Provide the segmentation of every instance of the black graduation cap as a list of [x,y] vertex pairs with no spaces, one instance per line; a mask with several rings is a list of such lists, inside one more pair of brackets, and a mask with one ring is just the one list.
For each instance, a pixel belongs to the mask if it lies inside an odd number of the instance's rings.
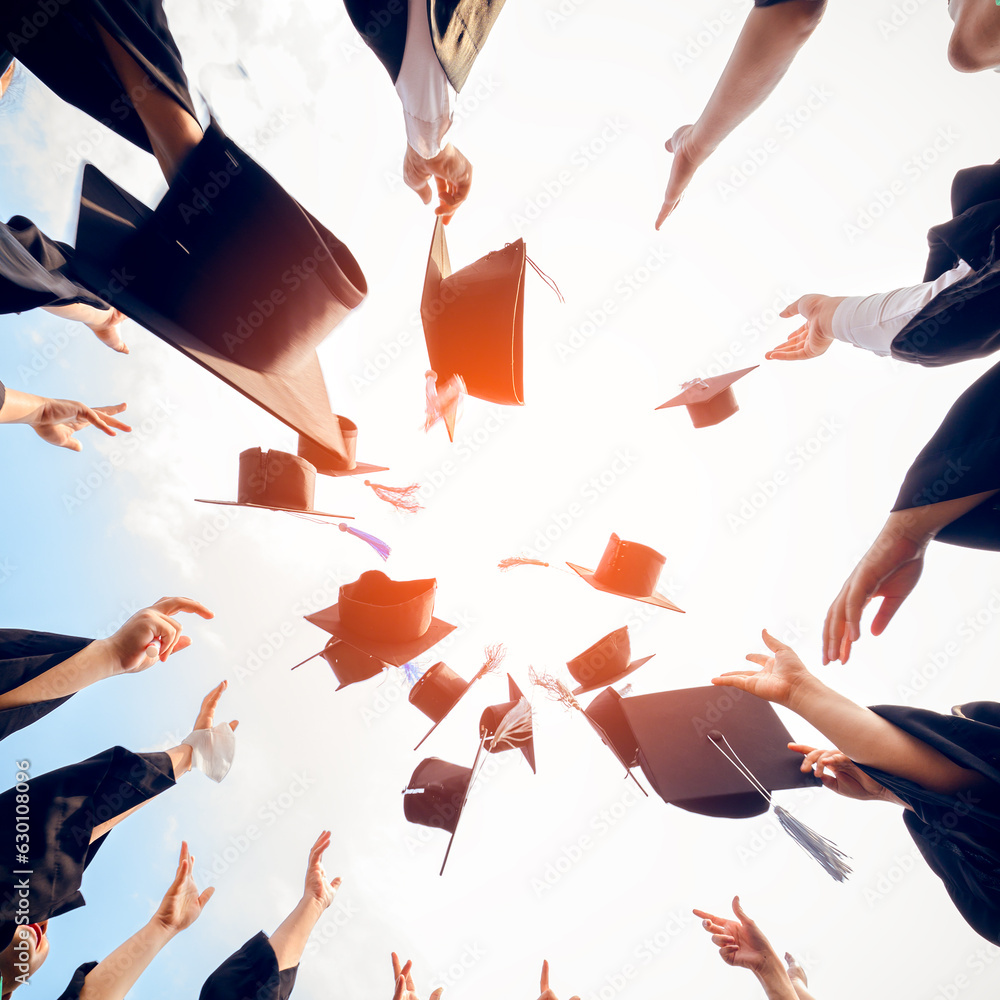
[[443,873],[474,778],[475,764],[469,768],[433,757],[422,760],[414,771],[404,792],[404,815],[409,822],[444,830],[451,834],[439,875]]
[[366,281],[352,253],[212,122],[153,212],[88,163],[85,167],[72,277],[336,458],[334,464],[351,465],[340,419],[332,413],[316,348],[367,294]]
[[745,773],[749,771],[767,792],[820,784],[813,774],[801,772],[802,755],[787,748],[792,738],[770,703],[733,687],[707,686],[623,698],[619,703],[637,744],[639,764],[654,790],[667,802],[703,815],[735,818],[750,817],[766,812],[770,802]]
[[631,768],[639,764],[639,749],[634,735],[622,708],[623,699],[613,687],[607,687],[585,710],[585,715],[606,744],[625,766]]

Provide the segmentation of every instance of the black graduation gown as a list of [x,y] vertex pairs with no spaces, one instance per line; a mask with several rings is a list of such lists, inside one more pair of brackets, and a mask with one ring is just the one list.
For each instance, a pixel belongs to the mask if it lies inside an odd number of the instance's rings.
[[[294,986],[298,967],[279,971],[277,959],[266,934],[259,932],[217,968],[204,983],[198,1000],[287,1000]],[[76,970],[69,984],[57,1000],[79,1000],[86,976],[98,963],[90,962],[82,965]]]
[[901,706],[873,706],[874,712],[936,749],[957,764],[983,775],[989,782],[954,796],[931,792],[910,781],[864,765],[857,765],[913,808],[904,812],[904,821],[926,862],[941,879],[957,908],[974,930],[992,943],[1000,943],[1000,703],[978,702],[957,707],[952,715]]
[[[939,366],[987,356],[1000,348],[1000,259],[996,240],[1000,230],[1000,162],[959,171],[952,184],[952,220],[929,230],[928,238],[930,250],[924,280],[932,281],[964,259],[974,272],[941,292],[910,321],[893,340],[891,351],[894,358],[927,366]],[[892,510],[897,511],[958,498],[1000,488],[1000,364],[983,375],[961,395],[908,471]],[[994,496],[938,532],[937,539],[946,543],[1000,551],[1000,498]]]
[[[0,795],[0,826],[5,840],[0,852],[0,951],[12,938],[15,916],[27,916],[27,923],[41,922],[86,904],[80,888],[85,870],[108,836],[89,843],[94,827],[154,797],[175,784],[169,755],[162,753],[136,754],[118,745],[88,759],[29,779],[27,792],[18,793],[16,786]],[[17,795],[27,796],[27,832],[17,829]],[[26,844],[26,861],[19,861],[14,845]],[[28,841],[14,840],[16,834],[27,833]]]
[[298,967],[279,971],[277,958],[266,934],[260,931],[224,962],[209,976],[201,990],[198,1000],[287,1000],[293,989]]
[[[427,0],[428,18],[433,46],[438,59],[454,89],[460,92],[506,0]],[[344,0],[348,14],[356,28],[387,70],[394,84],[401,68],[405,46],[408,15],[408,0]]]
[[109,58],[95,26],[99,25],[131,55],[156,85],[197,118],[178,49],[170,32],[161,0],[4,0],[0,6],[0,44],[59,96],[144,150],[153,152],[143,125]]
[[13,216],[6,224],[0,223],[0,314],[17,313],[40,307],[68,305],[80,303],[106,309],[108,304],[66,276],[73,257],[73,248],[49,238],[30,221],[22,216]]
[[[90,644],[90,639],[14,629],[0,629],[0,693],[6,693],[31,680],[72,656]],[[0,711],[0,740],[38,720],[68,700],[68,696]],[[4,392],[0,385],[0,408],[2,405]]]

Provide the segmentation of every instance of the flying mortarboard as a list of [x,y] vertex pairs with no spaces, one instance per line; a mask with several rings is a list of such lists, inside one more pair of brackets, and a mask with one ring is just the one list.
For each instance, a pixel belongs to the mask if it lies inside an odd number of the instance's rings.
[[469,768],[433,757],[422,760],[414,771],[404,792],[404,815],[409,822],[429,827],[442,829],[451,834],[439,874],[443,874],[462,813],[465,807],[474,778],[475,764]]
[[622,540],[613,532],[596,570],[589,570],[567,561],[568,566],[595,589],[656,606],[683,613],[681,609],[655,589],[666,560],[664,556],[647,546],[634,542]]
[[456,672],[443,662],[436,663],[426,670],[414,683],[409,694],[409,702],[433,721],[432,727],[418,743],[414,749],[418,749],[457,705],[474,684],[488,674],[494,672],[503,660],[504,650],[502,646],[487,647],[484,664],[468,683]]
[[376,676],[393,665],[391,665],[359,650],[336,638],[331,638],[321,652],[296,665],[300,666],[317,656],[321,656],[327,661],[338,681],[337,692],[347,686]]
[[237,501],[213,500],[198,500],[198,502],[258,508],[323,517],[343,518],[348,516],[317,512],[313,506],[314,501],[316,469],[310,462],[298,456],[275,450],[265,452],[259,447],[245,450],[240,454]]
[[639,764],[639,749],[634,735],[622,709],[623,699],[614,688],[608,686],[585,710],[585,714],[602,739],[629,769]]
[[311,441],[350,464],[340,420],[332,412],[315,347],[364,299],[368,289],[360,268],[348,248],[329,232],[250,157],[235,145],[213,121],[153,212],[88,163],[84,171],[73,277]]
[[488,706],[484,711],[480,720],[480,737],[484,742],[485,749],[490,753],[497,753],[512,749],[520,749],[534,774],[536,770],[533,737],[532,713],[530,705],[510,675],[508,673],[509,696],[511,701],[503,704]]
[[615,683],[636,670],[652,658],[653,654],[631,662],[630,641],[627,627],[622,627],[605,636],[566,664],[570,673],[580,686],[573,690],[573,695],[580,695]]
[[356,452],[358,429],[356,423],[345,417],[337,416],[344,445],[343,454],[322,446],[307,437],[300,435],[298,443],[298,455],[314,465],[318,473],[333,477],[352,476],[382,471],[386,471],[387,467],[356,462]]
[[681,393],[672,399],[657,407],[657,410],[685,405],[695,428],[714,426],[736,413],[739,409],[732,386],[735,382],[760,366],[753,366],[746,369],[706,379],[695,379],[683,384]]
[[454,630],[455,626],[435,618],[433,612],[437,581],[433,579],[394,581],[379,571],[367,571],[354,582],[340,586],[338,604],[306,616],[309,621],[351,646],[389,664],[400,666],[433,646]]
[[791,738],[770,703],[738,689],[714,686],[668,691],[622,699],[621,706],[638,746],[640,766],[655,791],[667,802],[692,812],[715,817],[742,818],[761,815],[772,805],[782,826],[834,879],[842,882],[850,871],[843,854],[835,845],[813,831],[772,800],[774,790],[813,786],[820,783],[813,773],[801,771],[802,756],[787,747]]

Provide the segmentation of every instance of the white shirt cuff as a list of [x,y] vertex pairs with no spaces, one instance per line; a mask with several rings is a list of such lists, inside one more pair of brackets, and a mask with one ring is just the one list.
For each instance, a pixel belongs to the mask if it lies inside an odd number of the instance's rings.
[[836,339],[881,356],[890,356],[892,341],[914,316],[947,287],[968,275],[973,269],[965,262],[961,260],[958,265],[931,282],[899,288],[888,292],[846,298],[838,306],[834,314],[831,333]]
[[403,59],[396,83],[396,90],[403,105],[404,119],[408,144],[421,156],[428,159],[438,155],[445,144],[444,138],[451,125],[456,95],[434,51],[427,15],[427,0],[408,0],[407,31]]

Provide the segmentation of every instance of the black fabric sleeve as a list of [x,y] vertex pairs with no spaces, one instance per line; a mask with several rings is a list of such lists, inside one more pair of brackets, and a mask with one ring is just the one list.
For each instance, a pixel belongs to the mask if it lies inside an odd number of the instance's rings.
[[[91,639],[16,629],[0,629],[0,693],[6,693],[37,677],[76,654],[91,643]],[[0,710],[0,740],[38,720],[64,703],[70,696],[42,701],[33,704]]]
[[346,10],[355,28],[383,65],[394,85],[400,72],[405,48],[408,17],[408,0],[344,0]]
[[67,987],[57,1000],[79,1000],[80,995],[87,975],[97,967],[98,962],[90,962],[82,965],[75,971],[71,980]]
[[277,958],[266,934],[260,931],[217,968],[204,983],[198,1000],[287,1000],[294,986],[297,968],[279,971]]
[[[897,511],[960,498],[1000,488],[1000,364],[997,364],[970,386],[952,406],[941,425],[919,454],[908,471],[892,509]],[[936,537],[940,541],[976,548],[1000,549],[1000,495],[995,495],[941,530]]]
[[36,308],[83,303],[100,309],[107,308],[107,303],[89,292],[68,277],[74,252],[72,247],[49,238],[30,221],[22,216],[13,216],[7,224],[0,223],[0,313],[18,313]]
[[0,410],[3,406],[5,401],[6,393],[6,388],[4,384],[0,381]]

